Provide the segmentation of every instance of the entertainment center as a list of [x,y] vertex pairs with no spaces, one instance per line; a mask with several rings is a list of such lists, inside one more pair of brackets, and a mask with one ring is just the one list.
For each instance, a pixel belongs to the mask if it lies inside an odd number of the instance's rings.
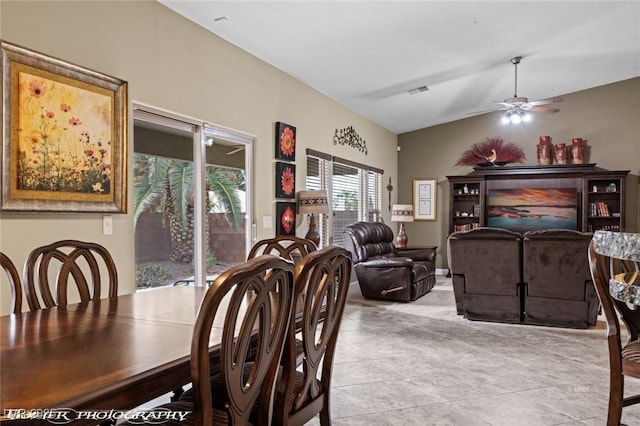
[[533,230],[554,229],[570,229],[586,232],[601,230],[625,231],[625,183],[629,170],[611,171],[597,167],[593,164],[571,164],[569,165],[475,167],[473,172],[460,176],[448,176],[450,197],[449,206],[449,233],[484,227],[503,228],[522,233]]

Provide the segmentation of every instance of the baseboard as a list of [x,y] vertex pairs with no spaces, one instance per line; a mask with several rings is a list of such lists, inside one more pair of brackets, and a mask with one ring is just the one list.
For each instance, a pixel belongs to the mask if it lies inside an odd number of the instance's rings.
[[436,275],[438,275],[447,276],[449,273],[449,269],[447,268],[436,268]]

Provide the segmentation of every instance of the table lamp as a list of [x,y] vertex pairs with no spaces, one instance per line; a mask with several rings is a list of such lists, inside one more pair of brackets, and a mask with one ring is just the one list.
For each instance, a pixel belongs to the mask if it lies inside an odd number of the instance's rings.
[[298,192],[298,213],[303,214],[310,214],[308,231],[305,238],[314,242],[319,248],[320,242],[320,236],[317,230],[317,228],[314,214],[318,214],[329,213],[328,199],[326,191],[322,190],[304,190]]
[[393,204],[392,209],[391,222],[400,222],[400,227],[396,241],[396,247],[401,248],[406,248],[407,246],[408,238],[405,231],[404,222],[413,222],[414,218],[413,205],[397,204]]

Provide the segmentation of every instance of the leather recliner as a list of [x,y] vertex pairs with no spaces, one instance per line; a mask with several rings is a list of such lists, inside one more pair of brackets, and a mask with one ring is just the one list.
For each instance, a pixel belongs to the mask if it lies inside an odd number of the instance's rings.
[[523,279],[524,287],[523,322],[530,324],[584,328],[596,324],[599,307],[599,301],[592,280],[588,259],[588,250],[593,234],[563,229],[528,231],[523,236]]
[[428,292],[434,287],[436,282],[435,271],[435,249],[429,248],[405,250],[396,248],[393,242],[393,232],[389,226],[378,222],[358,222],[346,227],[344,231],[347,249],[351,252],[352,259],[362,295],[366,298],[401,301],[406,302],[415,300]]
[[448,260],[451,273],[457,313],[471,320],[482,320],[513,323],[521,323],[521,297],[522,285],[521,276],[522,234],[499,228],[479,228],[471,230],[452,233],[448,238]]

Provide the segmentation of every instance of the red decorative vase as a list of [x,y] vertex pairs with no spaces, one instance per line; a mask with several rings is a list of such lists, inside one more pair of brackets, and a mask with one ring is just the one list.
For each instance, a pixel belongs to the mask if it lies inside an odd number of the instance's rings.
[[564,143],[560,143],[562,144],[555,144],[554,149],[554,155],[555,163],[558,164],[567,164],[567,148]]
[[551,152],[552,154],[551,137],[549,136],[540,136],[540,141],[537,147],[537,151],[538,163],[541,165],[547,165],[551,164]]
[[582,138],[572,138],[571,155],[571,164],[582,164],[584,160],[584,146]]

